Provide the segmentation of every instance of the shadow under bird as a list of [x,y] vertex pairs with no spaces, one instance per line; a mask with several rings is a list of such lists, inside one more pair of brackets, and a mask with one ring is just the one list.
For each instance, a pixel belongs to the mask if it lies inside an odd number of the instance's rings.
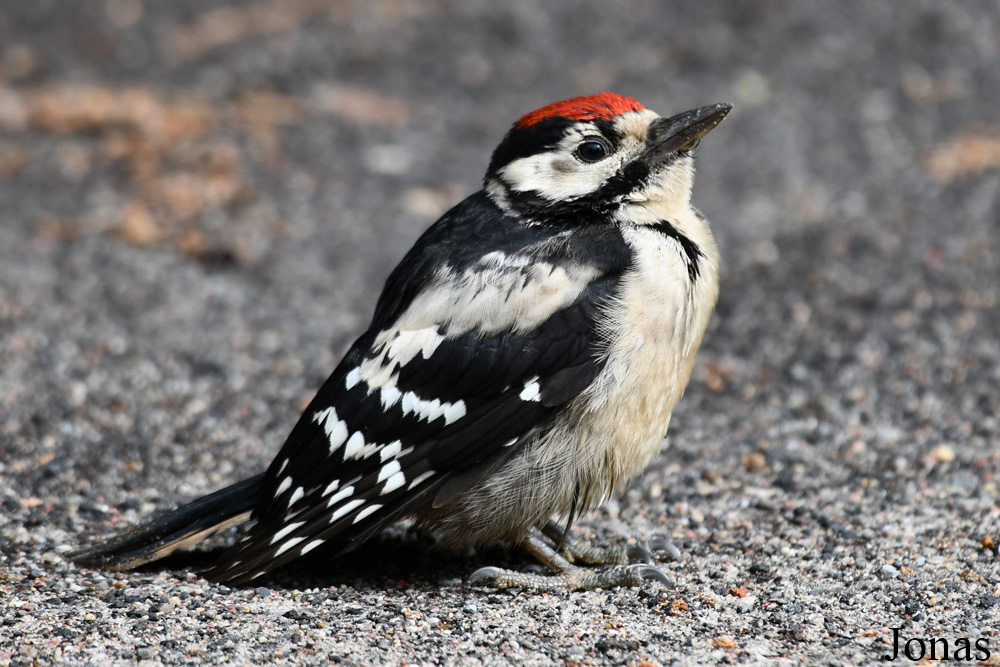
[[135,529],[72,555],[77,563],[122,571],[149,563],[229,527],[249,522],[249,529],[204,572],[210,580],[243,585],[319,547],[336,555],[353,549],[398,519],[412,517],[454,544],[510,543],[523,546],[549,570],[543,575],[484,566],[469,579],[539,589],[604,587],[667,579],[651,562],[650,549],[677,550],[667,542],[630,548],[585,546],[568,537],[572,520],[625,488],[659,452],[672,412],[688,383],[696,353],[717,300],[719,257],[707,220],[690,203],[694,171],[692,149],[732,108],[727,104],[713,104],[664,119],[627,96],[602,93],[550,104],[518,119],[493,153],[481,190],[455,206],[428,229],[389,276],[370,324],[313,399],[266,472],[199,499]]

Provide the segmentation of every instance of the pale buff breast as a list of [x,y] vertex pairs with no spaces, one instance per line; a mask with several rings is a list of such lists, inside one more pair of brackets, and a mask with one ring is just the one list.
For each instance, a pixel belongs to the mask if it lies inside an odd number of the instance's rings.
[[679,260],[680,247],[676,242],[649,228],[639,227],[626,231],[626,239],[635,251],[634,265],[624,278],[622,291],[606,321],[618,323],[616,330],[604,332],[609,341],[606,368],[583,397],[582,416],[593,439],[590,443],[579,443],[577,447],[590,449],[597,443],[604,470],[596,475],[606,480],[605,496],[621,488],[643,471],[659,450],[673,410],[687,386],[697,352],[716,301],[718,290],[718,260],[716,247],[705,223],[692,212],[688,231],[702,249],[697,279],[692,286],[685,263]]

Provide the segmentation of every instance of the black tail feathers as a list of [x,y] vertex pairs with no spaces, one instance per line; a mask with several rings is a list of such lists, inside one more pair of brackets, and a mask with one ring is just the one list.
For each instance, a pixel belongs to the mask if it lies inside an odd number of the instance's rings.
[[163,516],[93,546],[71,553],[67,556],[77,564],[118,571],[128,570],[165,557],[177,549],[193,545],[226,528],[246,522],[257,502],[257,496],[263,477],[259,475],[198,499]]

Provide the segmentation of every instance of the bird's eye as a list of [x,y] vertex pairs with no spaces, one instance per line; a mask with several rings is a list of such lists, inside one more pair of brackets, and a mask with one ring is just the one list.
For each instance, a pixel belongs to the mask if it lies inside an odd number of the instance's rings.
[[575,154],[578,158],[585,162],[591,163],[600,161],[606,158],[610,152],[610,148],[604,140],[595,138],[588,138],[577,147]]

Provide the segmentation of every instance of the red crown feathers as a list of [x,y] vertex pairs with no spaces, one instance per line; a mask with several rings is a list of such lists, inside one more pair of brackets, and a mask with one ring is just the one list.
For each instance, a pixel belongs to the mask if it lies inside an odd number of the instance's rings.
[[578,121],[601,120],[610,120],[625,113],[645,109],[642,105],[632,98],[609,92],[603,92],[595,95],[578,97],[548,105],[523,116],[515,125],[519,129],[529,127],[550,118],[558,117]]

